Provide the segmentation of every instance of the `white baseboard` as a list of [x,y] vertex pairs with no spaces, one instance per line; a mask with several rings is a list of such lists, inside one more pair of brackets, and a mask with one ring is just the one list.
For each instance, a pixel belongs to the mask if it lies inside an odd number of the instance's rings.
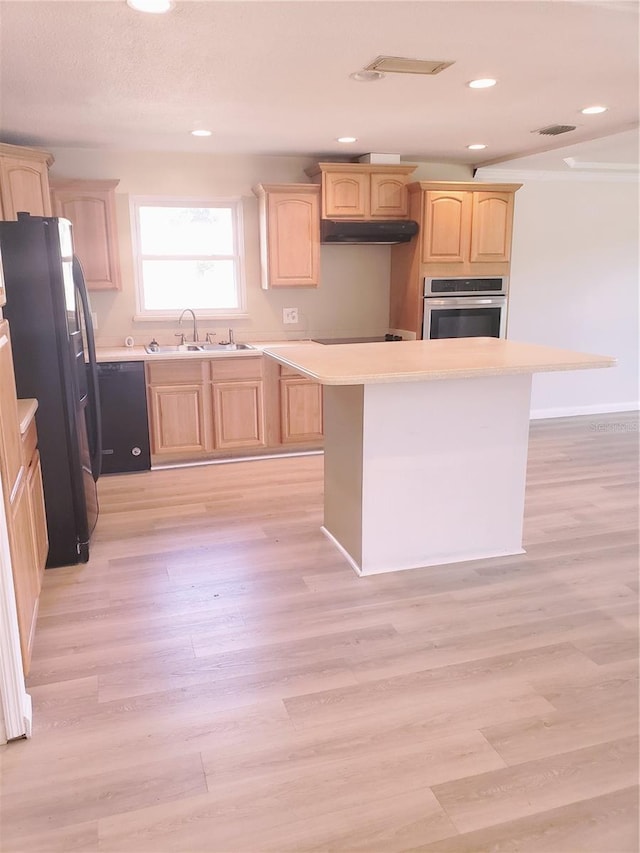
[[640,401],[631,402],[613,403],[610,404],[606,403],[583,406],[562,407],[543,409],[531,409],[530,416],[530,420],[559,418],[575,416],[609,414],[627,412],[634,412],[640,410]]

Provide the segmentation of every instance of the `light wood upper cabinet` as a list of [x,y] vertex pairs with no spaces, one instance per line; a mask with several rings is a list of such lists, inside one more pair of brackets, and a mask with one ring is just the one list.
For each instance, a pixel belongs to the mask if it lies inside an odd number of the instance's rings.
[[262,288],[299,286],[318,287],[320,276],[320,191],[317,186],[301,184],[284,185],[258,185],[253,189],[259,200]]
[[370,213],[372,218],[399,219],[408,218],[408,195],[406,190],[407,176],[399,176],[375,172],[370,175]]
[[25,212],[40,216],[52,216],[49,186],[48,169],[53,162],[53,156],[48,152],[36,149],[5,144],[0,144],[0,196],[1,218],[5,220],[16,220],[18,212]]
[[367,220],[384,219],[408,219],[407,180],[417,166],[400,164],[383,164],[319,163],[305,171],[313,180],[322,186],[322,218],[329,219]]
[[113,180],[87,181],[83,180],[69,180],[64,182],[52,181],[51,192],[55,215],[69,219],[73,226],[74,249],[82,265],[88,289],[93,290],[119,290],[121,286],[115,203],[115,189],[119,181]]
[[510,261],[514,199],[514,192],[480,192],[472,192],[472,216],[470,254],[471,263],[486,262],[506,262]]
[[424,210],[422,236],[422,261],[426,263],[440,262],[453,263],[463,263],[468,256],[470,237],[471,205],[471,197],[469,193],[452,191],[427,191],[424,195]]
[[[422,262],[426,264],[453,264],[467,265],[466,269],[458,271],[452,270],[451,275],[462,275],[471,274],[473,265],[509,263],[510,257],[514,199],[514,190],[462,190],[453,189],[428,189],[424,191],[422,239]],[[482,275],[480,266],[475,271]]]
[[350,173],[326,171],[323,175],[323,218],[332,218],[364,219],[367,214],[369,190],[369,175],[361,173]]

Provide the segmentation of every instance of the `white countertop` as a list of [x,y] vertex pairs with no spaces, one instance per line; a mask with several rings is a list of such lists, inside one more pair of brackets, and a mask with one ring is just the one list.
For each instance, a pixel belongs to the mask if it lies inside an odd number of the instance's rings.
[[291,347],[276,346],[263,349],[266,355],[308,377],[326,385],[349,385],[434,380],[611,367],[617,363],[613,357],[583,353],[537,345],[489,338],[462,338],[428,341],[412,341],[353,344],[345,346]]
[[322,346],[309,340],[302,341],[275,341],[251,342],[252,349],[242,350],[212,351],[178,351],[170,353],[148,353],[143,346],[125,347],[98,347],[96,351],[98,362],[147,361],[173,360],[177,359],[247,357],[261,355],[266,347],[286,347],[290,346],[303,347],[309,346],[318,347]]

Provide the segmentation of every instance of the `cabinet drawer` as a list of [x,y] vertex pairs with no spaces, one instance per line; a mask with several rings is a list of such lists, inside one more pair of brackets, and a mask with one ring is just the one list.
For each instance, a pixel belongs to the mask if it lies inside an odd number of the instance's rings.
[[147,363],[147,376],[150,384],[166,384],[199,382],[206,378],[206,372],[208,365],[208,360],[177,359],[172,361]]
[[28,468],[37,446],[37,433],[35,420],[32,420],[27,429],[21,438],[22,442],[23,458],[25,468]]
[[224,381],[238,379],[262,379],[263,359],[261,355],[256,357],[224,358],[211,359],[211,378],[213,382]]

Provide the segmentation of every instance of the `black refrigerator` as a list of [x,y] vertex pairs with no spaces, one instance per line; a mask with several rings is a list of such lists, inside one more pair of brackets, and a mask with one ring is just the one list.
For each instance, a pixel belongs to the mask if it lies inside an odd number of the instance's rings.
[[101,426],[94,338],[87,292],[81,265],[73,255],[72,226],[67,219],[19,214],[17,221],[0,221],[0,246],[6,289],[6,302],[3,312],[10,325],[17,391],[20,398],[37,398],[36,422],[42,469],[49,544],[48,568],[88,562],[90,538],[98,519],[98,501],[96,483],[100,473],[101,447]]

